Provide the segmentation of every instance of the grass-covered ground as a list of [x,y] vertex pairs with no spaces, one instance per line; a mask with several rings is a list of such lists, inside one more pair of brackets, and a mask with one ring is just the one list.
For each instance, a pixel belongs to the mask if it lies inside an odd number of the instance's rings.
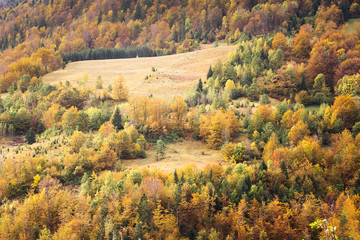
[[346,23],[348,24],[348,28],[350,31],[354,31],[354,28],[353,27],[355,23],[360,23],[360,18],[353,18],[355,19],[351,19]]
[[136,167],[134,166],[143,167],[155,167],[164,171],[174,171],[174,169],[180,169],[192,164],[198,168],[202,168],[210,163],[221,163],[222,161],[221,151],[211,150],[206,144],[199,141],[184,141],[180,142],[172,143],[166,145],[165,155],[160,161],[156,161],[156,153],[154,150],[150,150],[146,151],[147,155],[147,159],[123,160],[124,167]]
[[[219,59],[225,62],[229,53],[237,47],[234,45],[229,46],[221,43],[218,47],[211,45],[203,45],[201,50],[180,54],[156,57],[126,59],[104,60],[99,60],[76,62],[68,64],[64,70],[60,70],[50,73],[43,77],[43,81],[49,83],[56,84],[60,82],[64,83],[68,81],[75,86],[82,81],[85,74],[89,75],[87,85],[91,87],[95,87],[97,78],[100,74],[105,88],[116,80],[122,74],[125,78],[130,91],[130,95],[148,95],[168,97],[172,98],[175,95],[183,95],[187,89],[193,88],[199,78],[205,78],[210,65],[214,65]],[[153,71],[153,66],[157,71]]]

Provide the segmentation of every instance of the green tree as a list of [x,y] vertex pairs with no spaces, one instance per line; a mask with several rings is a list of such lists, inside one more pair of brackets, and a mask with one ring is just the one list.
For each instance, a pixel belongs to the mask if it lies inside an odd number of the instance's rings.
[[259,167],[259,170],[263,171],[267,171],[268,167],[265,162],[263,159]]
[[358,176],[356,181],[355,182],[355,187],[354,185],[355,190],[354,188],[355,195],[356,194],[360,195],[360,171],[358,171]]
[[146,224],[150,222],[151,218],[151,209],[149,203],[149,201],[145,193],[142,196],[138,205],[138,208],[139,222],[141,222],[144,224]]
[[138,3],[137,3],[134,14],[134,18],[135,20],[140,19],[142,18],[141,7],[142,6]]
[[32,144],[36,142],[36,136],[35,132],[31,129],[26,133],[25,137],[27,145],[28,144]]
[[355,123],[352,129],[353,135],[355,138],[360,132],[360,122],[356,122],[358,123]]
[[201,78],[200,78],[198,83],[196,91],[198,92],[202,92],[203,90],[203,83]]
[[156,144],[156,160],[158,161],[163,157],[165,156],[165,151],[166,147],[165,143],[161,140],[158,140]]
[[111,121],[117,131],[119,131],[123,129],[124,129],[122,122],[122,117],[120,111],[118,107],[116,107],[112,117]]
[[142,222],[137,222],[139,223],[136,223],[134,234],[134,238],[132,239],[143,239],[144,237],[143,226]]
[[268,95],[264,94],[262,96],[261,94],[259,101],[261,106],[262,105],[267,105],[271,103],[269,98]]
[[96,89],[103,89],[103,82],[101,78],[101,75],[99,75],[97,79],[96,85]]
[[207,75],[207,79],[208,79],[213,76],[213,71],[211,65],[210,65]]

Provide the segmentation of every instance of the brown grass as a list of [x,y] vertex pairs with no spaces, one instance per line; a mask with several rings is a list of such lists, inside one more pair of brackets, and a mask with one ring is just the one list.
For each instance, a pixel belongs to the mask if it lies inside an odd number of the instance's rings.
[[165,157],[159,161],[156,161],[155,154],[156,154],[154,150],[147,151],[147,159],[123,160],[124,166],[128,168],[136,167],[155,167],[161,170],[166,171],[172,171],[183,168],[188,165],[194,164],[197,168],[202,168],[209,163],[222,163],[221,151],[218,151],[209,149],[208,146],[201,142],[195,141],[185,141],[181,142],[168,144],[165,153]]
[[[171,97],[175,95],[183,95],[186,89],[194,87],[199,78],[205,78],[210,65],[214,65],[218,59],[224,62],[226,61],[229,53],[235,50],[236,46],[228,46],[223,44],[215,48],[211,45],[202,46],[202,49],[192,52],[168,56],[141,58],[106,60],[82,61],[68,64],[64,70],[59,70],[43,76],[43,81],[49,83],[56,84],[60,82],[64,83],[68,81],[75,86],[82,81],[84,74],[88,74],[88,81],[87,85],[90,87],[95,87],[97,78],[100,74],[105,88],[116,80],[121,74],[126,78],[131,95],[143,95],[147,96],[151,94],[155,96]],[[155,67],[157,71],[153,72],[151,67]],[[145,81],[146,76],[151,77]]]

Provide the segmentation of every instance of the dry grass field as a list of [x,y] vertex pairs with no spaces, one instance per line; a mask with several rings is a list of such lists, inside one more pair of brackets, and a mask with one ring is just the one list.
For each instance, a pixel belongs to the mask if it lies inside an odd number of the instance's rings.
[[[227,164],[222,161],[221,151],[209,149],[207,145],[199,141],[193,141],[185,140],[182,142],[172,143],[166,145],[165,156],[160,161],[156,161],[156,152],[152,149],[146,150],[147,158],[143,159],[122,160],[122,164],[125,168],[146,167],[153,167],[165,171],[174,171],[174,169],[181,169],[189,165],[193,165],[199,168],[201,168],[210,163],[220,163]],[[64,152],[70,152],[66,138],[62,135],[56,137],[52,137],[48,139],[44,139],[30,146],[31,145],[24,144],[24,139],[19,139],[18,143],[10,144],[14,139],[6,138],[7,142],[3,141],[0,150],[0,162],[5,159],[15,158],[16,155],[27,156],[31,157],[36,151],[36,149],[48,159],[52,159],[59,158],[64,155]]]
[[[97,78],[100,74],[105,88],[116,80],[119,75],[123,75],[127,81],[128,86],[130,91],[130,95],[150,95],[171,98],[175,95],[183,95],[186,89],[192,88],[200,78],[205,78],[210,65],[214,65],[218,59],[225,62],[229,53],[235,50],[236,46],[233,45],[229,46],[221,43],[217,48],[212,45],[203,45],[201,50],[180,54],[166,56],[128,59],[100,60],[75,62],[68,64],[64,70],[59,70],[43,76],[43,81],[49,83],[56,84],[60,82],[64,83],[68,81],[75,86],[83,80],[84,73],[88,75],[88,80],[87,85],[90,87],[95,87]],[[152,71],[153,66],[157,71]]]
[[201,168],[210,163],[222,163],[221,151],[218,151],[209,149],[207,145],[201,142],[197,141],[185,141],[181,142],[166,144],[165,157],[159,161],[156,161],[156,154],[154,150],[150,150],[146,151],[147,155],[147,159],[123,160],[122,162],[126,168],[136,167],[155,167],[163,171],[174,171],[174,169],[180,169],[192,164],[199,168]]

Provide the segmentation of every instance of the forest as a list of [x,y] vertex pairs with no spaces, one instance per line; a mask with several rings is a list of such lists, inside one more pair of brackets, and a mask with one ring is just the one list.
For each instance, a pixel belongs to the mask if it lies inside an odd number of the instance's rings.
[[[0,239],[181,239],[185,240],[276,239],[360,239],[360,22],[360,2],[347,0],[334,1],[230,0],[141,0],[137,1],[89,0],[28,0],[0,8],[0,89],[2,93],[0,102]],[[94,88],[88,87],[86,74],[76,86],[68,81],[53,83],[44,82],[42,76],[77,61],[122,58],[149,57],[193,51],[210,42],[215,47],[219,42],[236,45],[235,51],[229,53],[227,61],[220,61],[209,66],[206,78],[200,79],[192,89],[169,99],[131,94],[124,77],[120,76],[106,87],[99,75]],[[221,154],[221,162],[210,162],[201,169],[194,164],[166,171],[155,167],[125,167],[123,161],[131,159],[140,162],[149,157],[149,150],[156,153],[154,163],[166,159],[166,145],[182,141],[200,141]],[[25,139],[21,144],[9,145],[15,139]]]

